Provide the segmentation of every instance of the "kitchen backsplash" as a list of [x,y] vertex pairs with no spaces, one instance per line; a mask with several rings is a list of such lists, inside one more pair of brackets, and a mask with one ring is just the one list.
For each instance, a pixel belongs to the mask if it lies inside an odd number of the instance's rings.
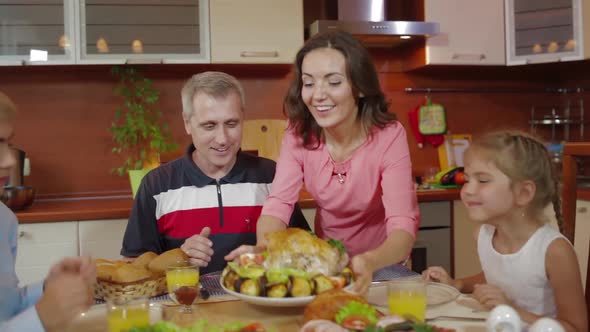
[[[20,110],[13,144],[26,151],[34,166],[25,183],[36,187],[39,198],[131,192],[128,178],[110,174],[110,169],[120,162],[110,151],[112,147],[110,134],[107,130],[113,118],[114,110],[120,102],[112,93],[117,80],[109,74],[110,66],[27,66],[21,67],[0,67],[0,90],[12,97]],[[406,128],[415,174],[421,174],[426,168],[439,163],[436,148],[429,146],[419,150],[408,123],[408,112],[423,101],[425,95],[403,92],[405,87],[462,87],[475,88],[474,92],[454,93],[432,93],[432,100],[445,106],[448,129],[457,134],[477,134],[487,130],[503,127],[528,129],[531,101],[561,102],[561,95],[540,92],[522,93],[493,93],[477,92],[477,88],[504,88],[537,91],[549,86],[572,85],[588,83],[579,73],[590,70],[590,62],[541,66],[513,67],[462,67],[456,66],[428,67],[407,73],[387,72],[387,58],[376,56],[376,62],[383,88],[390,103],[390,108]],[[153,79],[161,94],[160,106],[171,129],[174,140],[183,148],[190,141],[184,130],[181,115],[180,90],[185,80],[196,73],[208,70],[222,70],[234,75],[242,81],[246,94],[246,119],[283,118],[282,99],[289,83],[290,67],[285,65],[150,65],[141,67],[145,75]]]

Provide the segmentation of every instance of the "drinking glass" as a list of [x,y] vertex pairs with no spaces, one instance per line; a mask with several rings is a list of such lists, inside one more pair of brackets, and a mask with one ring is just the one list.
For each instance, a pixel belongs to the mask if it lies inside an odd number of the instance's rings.
[[388,304],[390,313],[399,315],[403,318],[410,320],[415,320],[423,322],[425,319],[427,299],[426,294],[426,282],[418,278],[413,279],[393,280],[388,283]]
[[147,298],[125,299],[120,298],[118,299],[111,299],[106,301],[108,326],[110,332],[121,332],[126,331],[133,327],[146,327],[150,325],[149,308],[149,301]]
[[192,305],[198,297],[199,293],[199,269],[198,265],[185,265],[183,266],[175,266],[171,267],[166,270],[166,278],[169,295],[174,302],[182,306],[181,312],[192,313]]

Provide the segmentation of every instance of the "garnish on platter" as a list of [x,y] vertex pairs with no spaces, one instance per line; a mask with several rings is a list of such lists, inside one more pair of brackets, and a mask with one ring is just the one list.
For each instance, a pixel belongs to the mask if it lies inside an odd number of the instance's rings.
[[340,241],[332,240],[326,241],[319,238],[306,231],[295,228],[289,228],[284,230],[266,234],[267,248],[263,253],[241,255],[237,261],[232,262],[223,270],[221,280],[223,286],[228,290],[251,296],[275,298],[302,297],[313,296],[335,288],[343,288],[352,283],[354,278],[352,270],[346,267],[350,259]]
[[267,332],[276,331],[274,330],[267,330],[262,324],[257,322],[251,323],[233,322],[225,324],[221,326],[209,324],[207,320],[202,319],[187,327],[182,327],[170,321],[162,321],[158,322],[153,325],[145,327],[134,327],[126,332]]
[[355,331],[372,332],[411,331],[420,332],[451,332],[455,330],[440,328],[429,324],[408,320],[396,315],[385,316],[373,307],[362,297],[344,290],[335,289],[319,295],[304,308],[304,319],[305,323],[299,332],[317,332],[321,331],[342,332]]

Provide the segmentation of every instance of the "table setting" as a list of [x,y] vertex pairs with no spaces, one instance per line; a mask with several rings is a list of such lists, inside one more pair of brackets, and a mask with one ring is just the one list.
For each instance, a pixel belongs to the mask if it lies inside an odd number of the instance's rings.
[[[228,293],[221,283],[221,271],[199,276],[198,281],[200,292],[195,298],[190,311],[186,311],[167,294],[149,298],[143,304],[144,315],[149,317],[149,323],[154,324],[163,320],[173,322],[180,326],[190,326],[205,320],[210,326],[221,326],[233,322],[241,322],[245,324],[258,323],[263,324],[267,331],[300,331],[305,322],[303,315],[304,307],[311,301],[307,300],[288,302],[296,298],[256,300],[236,292]],[[479,306],[476,300],[465,294],[461,294],[453,287],[426,281],[426,304],[425,321],[438,327],[463,331],[486,331],[485,321],[489,313]],[[374,281],[367,296],[367,302],[384,315],[389,315],[387,299],[389,284],[396,280],[421,280],[420,276],[402,265],[398,264],[374,272]],[[110,301],[97,300],[96,304],[74,321],[68,332],[88,331],[93,332],[109,332],[108,320]]]

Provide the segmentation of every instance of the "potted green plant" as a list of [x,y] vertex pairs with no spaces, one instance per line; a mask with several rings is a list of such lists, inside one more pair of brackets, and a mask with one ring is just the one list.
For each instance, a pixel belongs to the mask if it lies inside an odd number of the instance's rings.
[[127,172],[130,176],[133,194],[134,196],[143,176],[152,168],[158,164],[159,153],[175,150],[179,147],[172,141],[168,125],[162,121],[162,112],[157,105],[159,100],[160,92],[153,85],[153,81],[145,77],[136,68],[127,66],[113,66],[110,72],[119,79],[113,93],[124,101],[115,111],[114,118],[109,130],[112,134],[113,141],[115,145],[112,149],[113,153],[123,155],[125,160],[122,165],[112,168],[112,172],[122,176]]

